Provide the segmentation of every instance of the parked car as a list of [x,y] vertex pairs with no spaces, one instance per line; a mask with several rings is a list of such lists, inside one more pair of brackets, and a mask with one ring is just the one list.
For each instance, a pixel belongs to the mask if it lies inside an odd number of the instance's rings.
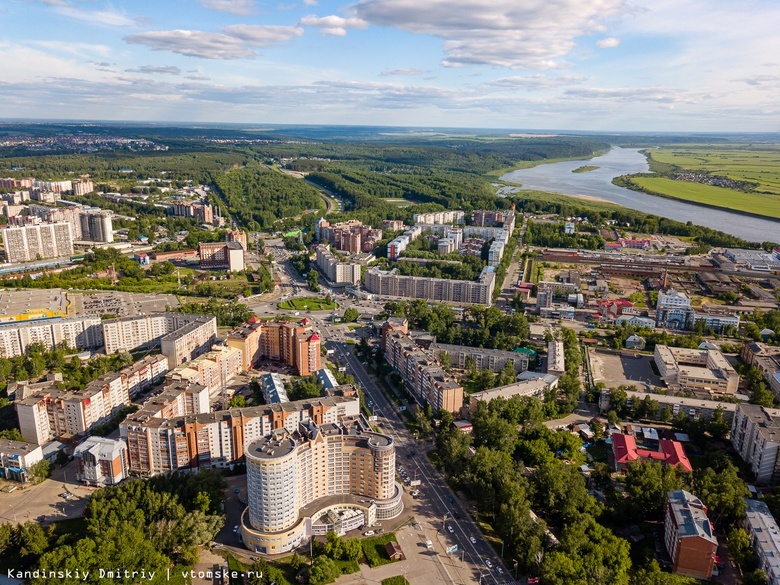
[[375,534],[376,533],[372,530],[370,530],[363,533],[363,536],[371,536]]

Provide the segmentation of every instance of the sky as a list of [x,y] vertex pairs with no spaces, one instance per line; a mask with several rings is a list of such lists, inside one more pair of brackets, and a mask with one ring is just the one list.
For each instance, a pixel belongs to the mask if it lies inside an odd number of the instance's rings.
[[342,2],[323,0],[1,0],[0,13],[0,118],[19,118],[263,124],[321,124],[611,131],[718,132],[780,132],[780,2],[773,0],[346,0]]

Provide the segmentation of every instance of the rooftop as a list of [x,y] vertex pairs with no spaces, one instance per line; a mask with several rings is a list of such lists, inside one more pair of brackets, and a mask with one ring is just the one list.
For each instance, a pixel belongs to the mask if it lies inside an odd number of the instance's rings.
[[682,538],[691,537],[698,537],[703,538],[717,545],[717,540],[713,532],[712,526],[707,516],[707,510],[701,500],[685,490],[676,490],[668,494],[668,502],[678,528],[678,537]]

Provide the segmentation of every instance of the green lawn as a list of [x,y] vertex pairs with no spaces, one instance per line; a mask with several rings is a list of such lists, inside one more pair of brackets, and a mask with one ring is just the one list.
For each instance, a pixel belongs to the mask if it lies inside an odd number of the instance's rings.
[[278,304],[278,308],[285,310],[310,310],[314,311],[327,310],[333,310],[337,308],[337,304],[333,301],[327,301],[327,300],[315,297],[305,297],[286,300]]
[[674,198],[757,214],[780,219],[780,197],[775,196],[744,192],[692,182],[674,180],[665,178],[645,177],[634,177],[632,182],[651,193],[655,193]]
[[395,533],[392,532],[373,537],[364,539],[362,543],[363,550],[368,564],[371,568],[393,562],[388,557],[385,547],[386,544],[393,541],[397,541]]
[[409,581],[402,575],[392,577],[382,580],[381,585],[409,585]]

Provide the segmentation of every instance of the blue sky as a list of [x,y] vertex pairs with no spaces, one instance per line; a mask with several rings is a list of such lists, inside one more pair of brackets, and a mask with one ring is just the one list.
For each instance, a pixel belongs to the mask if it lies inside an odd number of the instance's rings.
[[780,131],[780,2],[769,0],[367,0],[336,2],[325,0],[143,0],[106,2],[102,0],[3,0],[0,9],[0,116],[8,118],[50,118],[153,121],[229,122],[259,124],[347,124],[615,131]]

